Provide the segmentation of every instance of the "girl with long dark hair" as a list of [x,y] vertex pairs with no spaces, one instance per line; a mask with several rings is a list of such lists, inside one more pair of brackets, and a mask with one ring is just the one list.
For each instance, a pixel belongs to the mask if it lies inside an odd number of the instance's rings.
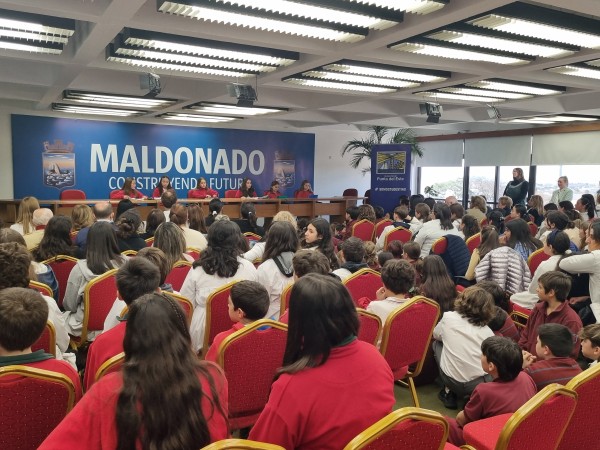
[[530,229],[527,223],[523,219],[517,218],[506,223],[506,230],[503,237],[507,245],[517,251],[526,261],[531,254],[542,246],[542,244],[539,240],[532,238]]
[[290,223],[282,221],[278,222],[274,221],[269,229],[266,239],[265,251],[262,258],[264,262],[258,267],[257,274],[257,281],[267,289],[270,299],[270,303],[266,318],[279,318],[279,312],[281,295],[285,287],[293,281],[293,270],[292,261],[294,254],[299,249],[299,242],[296,230]]
[[241,256],[242,252],[239,245],[242,236],[237,225],[230,221],[216,221],[208,230],[208,245],[199,260],[195,261],[182,286],[180,293],[192,301],[195,306],[190,329],[194,351],[199,351],[203,343],[206,318],[206,300],[213,291],[234,280],[247,280],[256,281],[256,270],[253,264]]
[[300,186],[294,193],[294,198],[310,198],[312,194],[313,196],[314,194],[309,180],[304,179],[306,180],[303,180]]
[[165,175],[163,175],[159,180],[153,191],[152,197],[156,198],[160,198],[165,191],[169,190],[173,190],[169,176]]
[[265,233],[263,227],[259,226],[257,223],[256,209],[253,203],[246,202],[242,204],[240,210],[241,214],[241,218],[233,220],[239,227],[242,234],[250,232],[258,235],[263,237]]
[[454,308],[454,301],[456,298],[456,287],[449,275],[443,260],[439,255],[430,255],[424,258],[422,268],[422,283],[420,287],[421,294],[436,301],[440,306],[442,314],[447,311],[452,311]]
[[190,190],[188,194],[189,198],[197,198],[201,199],[216,198],[218,197],[218,192],[208,187],[206,179],[200,176],[197,181],[197,185],[195,189]]
[[[120,253],[113,225],[108,222],[96,222],[91,227],[87,236],[86,251],[86,259],[78,261],[71,271],[68,280],[63,303],[65,311],[65,321],[71,335],[80,337],[84,314],[83,293],[88,282],[92,279],[114,268],[120,267],[127,260]],[[97,332],[88,333],[88,338],[93,338]]]
[[49,221],[45,228],[44,233],[39,245],[32,252],[35,261],[40,262],[54,257],[58,255],[66,255],[71,256],[75,255],[76,248],[73,244],[70,234],[72,226],[71,218],[64,216],[54,216]]
[[596,207],[595,202],[593,195],[589,194],[583,194],[581,198],[578,199],[576,203],[575,208],[580,214],[583,221],[589,221],[595,218],[595,211]]
[[229,436],[227,417],[227,382],[223,373],[216,365],[198,360],[190,345],[190,336],[184,312],[174,299],[168,296],[154,293],[143,296],[130,305],[123,345],[125,357],[121,371],[106,375],[96,383],[79,403],[48,437],[40,448],[71,448],[132,450],[136,449],[187,450],[197,449]]
[[462,217],[460,227],[460,231],[463,233],[465,241],[469,239],[470,237],[475,235],[480,232],[480,228],[479,221],[472,215],[467,214]]
[[429,254],[432,244],[438,239],[448,234],[460,236],[460,232],[455,228],[452,222],[450,208],[443,203],[435,203],[433,210],[434,219],[427,222],[422,226],[414,239],[414,241],[421,245],[421,257],[425,257]]
[[464,278],[470,281],[475,280],[475,268],[483,257],[489,252],[497,248],[501,245],[499,241],[499,235],[496,227],[492,225],[483,226],[481,233],[481,240],[479,246],[475,249],[471,255],[470,262]]
[[153,237],[158,227],[159,226],[166,221],[164,213],[159,208],[154,208],[149,212],[147,217],[146,222],[145,232],[140,236],[144,239],[148,239]]
[[257,196],[255,188],[252,186],[252,182],[250,178],[244,178],[241,185],[236,193],[235,198],[256,198]]
[[203,234],[207,234],[207,228],[205,223],[204,214],[200,205],[196,204],[190,204],[188,207],[189,228],[200,232]]
[[193,262],[193,258],[189,255],[185,253],[186,247],[185,237],[180,227],[173,223],[169,222],[165,222],[159,226],[154,234],[154,241],[153,246],[158,248],[164,252],[168,262],[168,265],[171,269],[175,263],[179,261],[188,261]]
[[214,198],[209,201],[208,207],[210,214],[205,219],[206,228],[210,227],[215,220],[215,217],[221,213],[223,206],[223,204],[219,198]]
[[269,190],[264,192],[264,196],[265,198],[274,199],[278,198],[283,197],[283,195],[280,191],[280,186],[279,181],[275,180],[271,182],[270,188]]
[[373,345],[360,341],[356,338],[359,324],[355,306],[347,290],[340,282],[329,276],[309,273],[298,280],[292,288],[289,309],[289,325],[283,366],[278,372],[266,406],[250,433],[249,439],[279,445],[287,449],[316,448],[323,450],[341,449],[357,434],[390,412],[394,404],[393,385],[393,376],[388,364]]
[[340,264],[334,250],[329,223],[324,218],[315,218],[307,225],[302,246],[304,248],[320,251],[328,258],[332,271],[340,268]]
[[122,188],[111,192],[109,197],[112,199],[129,199],[133,198],[142,199],[146,197],[140,192],[136,188],[136,182],[135,178],[127,177],[124,181]]

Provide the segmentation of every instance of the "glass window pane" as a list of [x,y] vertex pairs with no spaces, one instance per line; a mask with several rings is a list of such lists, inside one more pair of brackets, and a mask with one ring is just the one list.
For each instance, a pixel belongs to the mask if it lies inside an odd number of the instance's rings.
[[573,199],[573,203],[584,194],[591,194],[595,196],[599,187],[599,181],[600,165],[548,165],[546,166],[537,166],[536,175],[536,192],[543,197],[545,203],[549,202],[553,191],[557,189],[557,181],[559,176],[567,176],[569,180],[569,186],[574,192]]
[[449,196],[455,195],[460,201],[462,197],[463,181],[463,167],[421,167],[421,182],[419,188],[419,192],[426,197],[431,197],[442,200]]
[[494,197],[495,177],[495,166],[471,166],[469,169],[469,197],[476,195],[480,195],[484,196],[489,204],[493,206],[495,201]]

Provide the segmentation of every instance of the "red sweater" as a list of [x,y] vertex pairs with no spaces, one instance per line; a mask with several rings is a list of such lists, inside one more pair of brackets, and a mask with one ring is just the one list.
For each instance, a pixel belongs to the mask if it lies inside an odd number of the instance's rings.
[[[110,199],[124,199],[125,195],[128,195],[122,190],[115,190],[110,193]],[[136,190],[134,190],[128,194],[130,199],[131,198],[135,198],[139,199],[144,198],[144,195],[140,192]]]
[[393,390],[394,382],[390,367],[372,344],[356,340],[350,344],[332,349],[329,359],[322,366],[303,370],[294,374],[283,374],[274,383],[266,406],[250,433],[249,439],[279,445],[287,449],[302,450],[306,449],[335,450],[341,449],[359,433],[389,413],[395,403]]
[[198,188],[196,189],[190,190],[188,193],[188,197],[191,198],[195,198],[204,199],[208,197],[215,198],[219,196],[218,192],[212,189],[207,188],[203,189],[202,188]]
[[218,351],[220,344],[230,335],[243,328],[245,326],[240,322],[238,322],[233,325],[231,329],[220,333],[216,335],[214,339],[205,356],[205,360],[217,363],[216,362],[217,360]]
[[[46,439],[39,448],[47,450],[52,449],[60,450],[73,449],[100,450],[117,448],[117,430],[115,417],[118,397],[122,386],[122,378],[121,373],[111,373],[104,377],[97,383],[90,390],[77,405]],[[210,432],[211,442],[227,438],[229,434],[227,420],[212,408],[209,383],[205,379],[200,378],[201,385],[204,395],[202,399],[202,411],[207,420]],[[227,413],[227,383],[223,375],[212,365],[211,372],[216,382],[220,402]]]
[[301,190],[297,190],[296,192],[295,190],[294,197],[297,198],[310,198],[311,195],[313,195],[313,192],[309,190],[310,191]]
[[117,355],[123,351],[123,343],[126,327],[126,321],[121,323],[101,334],[92,343],[89,348],[83,382],[86,391],[90,389],[95,380],[95,374],[102,364],[112,357]]
[[263,195],[270,199],[276,199],[282,197],[282,194],[278,192],[276,193],[269,190],[267,191],[265,191]]

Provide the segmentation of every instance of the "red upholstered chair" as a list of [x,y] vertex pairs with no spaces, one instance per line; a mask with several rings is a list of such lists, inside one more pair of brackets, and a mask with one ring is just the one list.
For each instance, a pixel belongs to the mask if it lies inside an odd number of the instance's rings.
[[217,362],[224,370],[228,383],[228,403],[230,427],[235,430],[251,426],[255,423],[267,402],[273,380],[277,370],[281,367],[285,350],[287,337],[287,325],[266,319],[262,319],[246,326],[226,338],[219,347],[217,357]]
[[404,407],[392,412],[362,432],[347,444],[344,450],[386,450],[390,449],[439,450],[444,449],[448,433],[448,424],[446,420],[439,412],[413,407]]
[[62,310],[62,304],[66,290],[69,276],[72,269],[76,264],[78,260],[76,258],[66,255],[58,255],[50,259],[43,261],[43,263],[51,267],[55,275],[59,285],[59,297],[57,300],[58,305]]
[[481,241],[481,233],[477,233],[466,240],[466,244],[470,254],[472,254],[474,250],[475,249],[480,245]]
[[342,196],[347,197],[357,197],[358,195],[358,190],[353,188],[349,188],[344,190]]
[[[85,192],[81,190],[71,189],[67,189],[69,190],[64,190],[60,192],[59,199],[62,200],[84,200],[87,198]],[[61,204],[60,207],[74,207],[76,204]]]
[[487,218],[482,218],[484,219],[481,219],[480,223],[480,227],[481,227],[485,226],[489,224],[489,222]]
[[145,239],[146,245],[148,247],[152,247],[154,243],[154,237],[150,237],[150,238]]
[[120,370],[122,365],[123,365],[125,354],[126,353],[122,352],[110,358],[103,363],[98,369],[94,377],[94,382],[98,381],[104,376],[110,373],[116,372]]
[[29,287],[38,291],[42,294],[49,297],[53,298],[53,292],[51,288],[47,285],[36,281],[30,280],[29,285]]
[[199,259],[201,255],[201,251],[199,249],[191,247],[188,247],[185,252],[187,254],[196,260],[198,260]]
[[360,324],[358,336],[359,340],[376,345],[379,339],[382,327],[382,323],[380,317],[361,308],[356,308],[358,315]]
[[441,237],[435,241],[434,242],[431,247],[431,254],[441,255],[445,253],[447,249],[447,244],[448,246],[447,240],[445,237]]
[[75,243],[77,235],[78,235],[79,231],[71,231],[70,234],[71,240],[73,244]]
[[544,252],[543,248],[537,250],[530,254],[528,258],[528,265],[530,269],[531,275],[532,277],[539,266],[542,262],[547,260],[551,256]]
[[560,441],[575,409],[577,401],[577,394],[563,386],[556,384],[550,384],[540,391],[513,414],[505,414],[472,422],[463,427],[463,435],[467,444],[472,446],[478,450],[491,450],[498,449],[517,450],[529,448],[548,449],[555,449]]
[[102,331],[104,327],[104,322],[117,297],[117,290],[115,276],[118,269],[113,269],[89,281],[85,288],[83,297],[84,305],[84,315],[81,336],[77,337],[71,336],[71,345],[77,348],[86,342],[89,331]]
[[47,321],[46,326],[42,334],[38,339],[32,346],[32,351],[42,350],[47,353],[51,354],[56,358],[56,333],[55,328],[52,322]]
[[259,235],[251,232],[246,232],[245,231],[244,236],[247,241],[249,246],[253,245],[252,244],[252,242],[258,242],[263,238]]
[[285,450],[284,448],[277,445],[242,439],[226,439],[224,440],[220,440],[202,448],[202,450]]
[[180,291],[183,284],[192,266],[192,263],[188,261],[177,261],[167,276],[164,282],[171,284],[174,291]]
[[235,198],[238,191],[239,190],[236,189],[232,190],[226,190],[225,193],[225,197],[223,198]]
[[231,288],[237,281],[232,281],[217,289],[208,296],[206,303],[206,321],[202,351],[204,355],[212,343],[216,335],[231,328],[233,324],[229,316],[228,305],[228,300]]
[[375,232],[375,224],[372,222],[365,219],[356,222],[352,227],[351,236],[356,237],[364,241],[373,241]]
[[597,442],[590,435],[590,430],[596,429],[598,424],[597,408],[600,403],[600,363],[575,376],[565,387],[576,392],[578,396],[577,405],[560,443],[557,450],[587,450],[591,448],[593,442]]
[[375,299],[377,290],[383,286],[381,279],[381,275],[377,272],[371,269],[365,268],[356,272],[342,282],[350,293],[355,304],[360,298],[365,297],[371,299]]
[[289,301],[293,284],[294,283],[289,283],[283,290],[281,295],[280,306],[280,318],[286,311],[289,307]]
[[375,227],[375,232],[376,238],[379,238],[383,231],[386,227],[392,225],[393,223],[392,221],[388,219],[384,219],[377,223]]
[[528,224],[530,231],[530,232],[533,237],[535,237],[538,231],[538,227],[535,223],[531,222],[526,223]]
[[176,300],[182,308],[185,314],[187,319],[188,325],[191,324],[194,309],[193,304],[189,299],[182,295],[172,292],[163,291],[164,294],[169,296]]
[[25,366],[13,365],[0,368],[0,448],[14,450],[29,450],[38,448],[41,443],[60,422],[74,406],[75,398],[75,386],[68,376],[50,371]]
[[387,249],[388,244],[395,240],[400,240],[403,244],[410,241],[412,239],[413,233],[409,230],[401,226],[395,228],[390,232],[386,236],[384,240],[384,250]]
[[457,294],[463,292],[464,292],[465,288],[464,286],[460,285],[456,285],[456,290]]
[[391,313],[384,325],[380,351],[390,366],[396,380],[407,378],[413,401],[415,406],[420,407],[413,379],[421,372],[431,340],[434,327],[437,323],[440,313],[439,305],[434,301],[418,295],[407,301]]
[[131,258],[136,256],[137,255],[137,251],[135,250],[129,249],[121,252],[121,255],[126,256]]

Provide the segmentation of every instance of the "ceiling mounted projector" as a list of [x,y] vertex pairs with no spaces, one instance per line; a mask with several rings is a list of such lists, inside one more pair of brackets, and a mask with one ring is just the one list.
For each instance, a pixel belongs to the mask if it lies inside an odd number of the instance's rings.
[[252,86],[247,84],[232,83],[227,85],[227,89],[231,97],[235,97],[238,101],[237,106],[244,107],[252,107],[254,102],[257,100],[257,95],[255,90]]
[[439,120],[442,114],[443,109],[441,105],[437,103],[429,102],[419,104],[421,114],[425,114],[428,116],[426,122],[433,123],[439,123]]
[[151,73],[147,73],[140,76],[140,88],[149,91],[144,97],[154,98],[161,93],[161,87],[160,76],[156,74]]

